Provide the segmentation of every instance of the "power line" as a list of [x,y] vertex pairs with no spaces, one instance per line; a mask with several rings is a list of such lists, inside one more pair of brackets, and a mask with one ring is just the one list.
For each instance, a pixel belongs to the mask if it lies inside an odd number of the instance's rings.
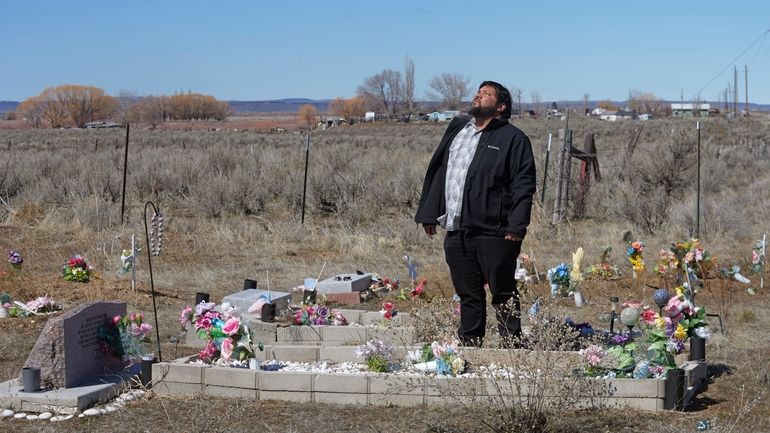
[[732,60],[718,73],[705,85],[694,94],[689,100],[693,100],[700,95],[702,91],[708,87],[711,84],[720,76],[731,66],[757,43],[765,38],[770,31],[770,28],[764,32],[745,49],[737,56]]

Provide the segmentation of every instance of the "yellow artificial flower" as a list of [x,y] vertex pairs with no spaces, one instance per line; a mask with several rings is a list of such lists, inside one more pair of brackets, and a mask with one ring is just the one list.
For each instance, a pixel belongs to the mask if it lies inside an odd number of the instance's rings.
[[685,290],[683,286],[680,286],[676,288],[677,297],[678,296],[683,296]]
[[662,330],[666,328],[665,327],[666,323],[664,318],[660,316],[657,316],[655,320],[655,325],[657,328]]
[[687,334],[682,324],[680,323],[679,323],[673,335],[676,338],[680,340],[684,340],[687,336]]

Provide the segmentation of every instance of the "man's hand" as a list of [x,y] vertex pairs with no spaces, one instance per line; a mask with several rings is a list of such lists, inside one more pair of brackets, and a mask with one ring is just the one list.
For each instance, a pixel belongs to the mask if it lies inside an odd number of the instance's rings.
[[506,234],[505,239],[511,241],[523,241],[523,239],[521,236],[512,234]]
[[423,224],[423,229],[430,239],[431,238],[436,234],[436,225],[434,224]]

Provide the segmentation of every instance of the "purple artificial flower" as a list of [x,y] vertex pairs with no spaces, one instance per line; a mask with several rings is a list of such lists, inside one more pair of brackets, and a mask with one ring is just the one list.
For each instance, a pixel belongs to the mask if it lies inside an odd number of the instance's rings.
[[630,335],[627,331],[622,333],[616,334],[612,336],[612,340],[611,340],[614,345],[624,345],[630,341]]
[[322,305],[317,307],[316,312],[318,316],[325,318],[328,316],[328,309],[326,306]]
[[8,258],[8,262],[15,267],[19,267],[23,264],[23,260],[20,253],[19,252],[15,250],[11,250],[9,253]]

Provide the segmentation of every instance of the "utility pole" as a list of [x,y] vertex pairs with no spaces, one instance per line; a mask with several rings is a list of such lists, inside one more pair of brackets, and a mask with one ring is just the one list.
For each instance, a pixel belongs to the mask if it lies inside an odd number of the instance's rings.
[[734,66],[734,82],[733,89],[734,93],[733,98],[733,104],[734,116],[737,117],[738,115],[738,77],[737,66]]
[[747,118],[749,115],[749,108],[748,87],[748,71],[746,63],[744,66],[745,72],[745,111]]

